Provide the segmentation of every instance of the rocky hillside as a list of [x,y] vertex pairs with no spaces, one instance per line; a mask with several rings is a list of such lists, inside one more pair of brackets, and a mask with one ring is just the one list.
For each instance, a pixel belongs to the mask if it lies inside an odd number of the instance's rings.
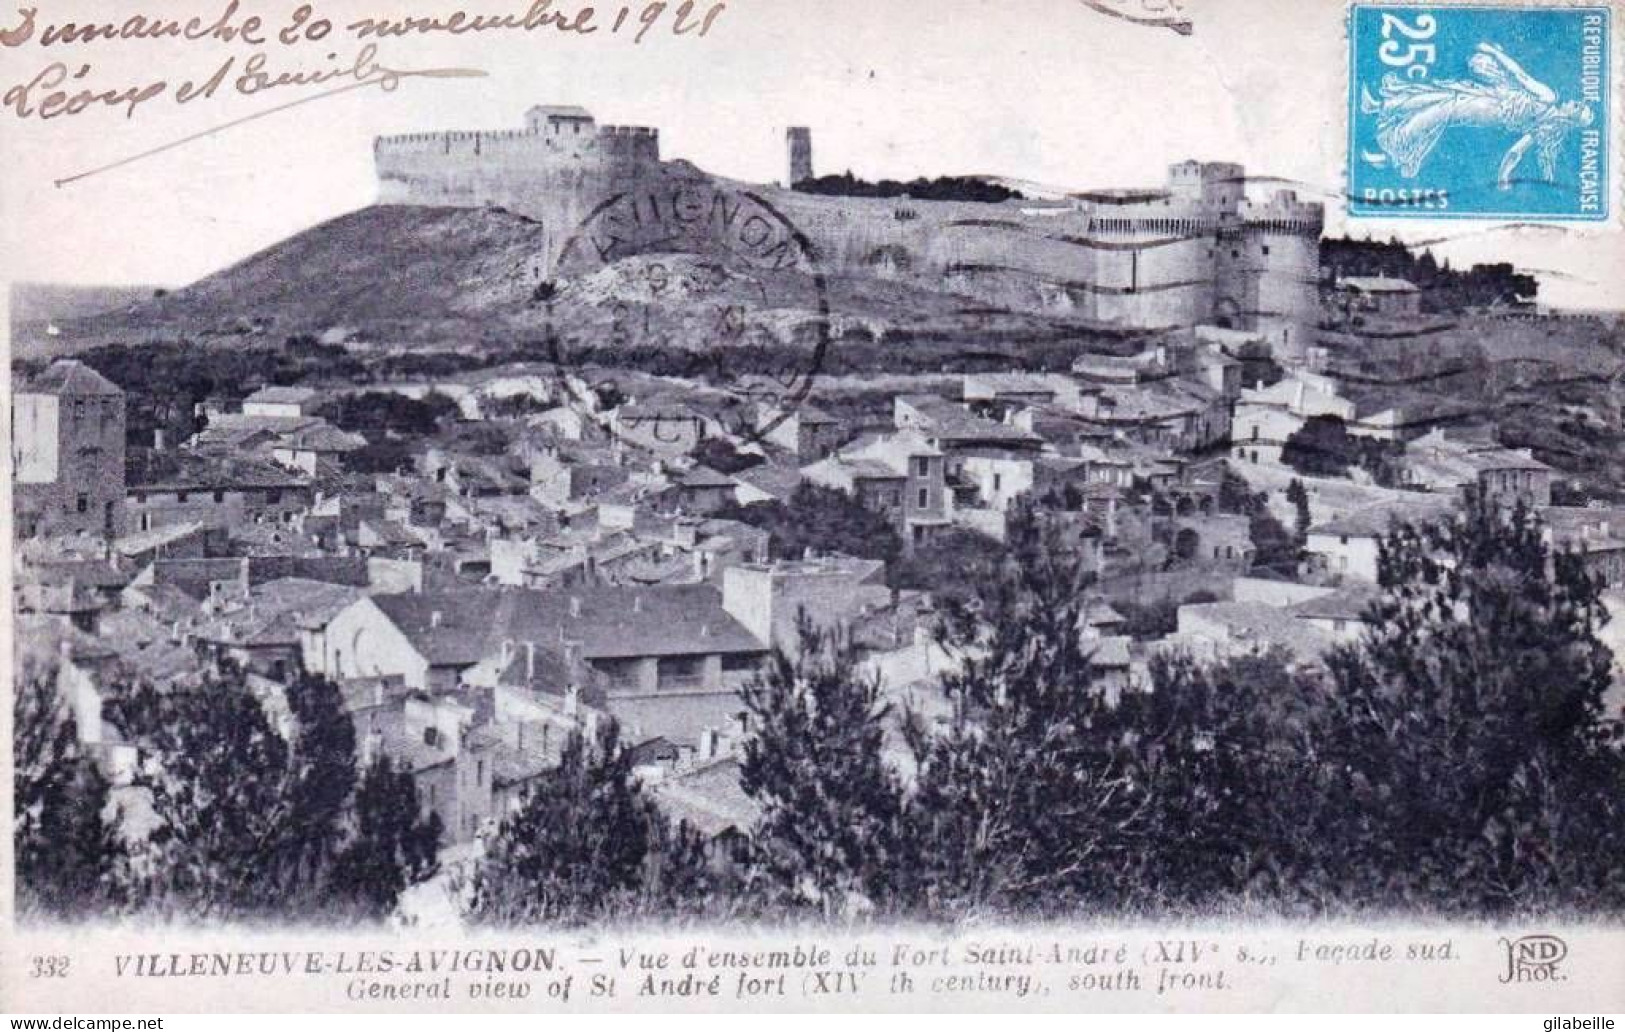
[[187,287],[113,313],[73,322],[63,327],[65,335],[100,339],[204,336],[261,333],[282,337],[348,327],[372,339],[475,336],[495,311],[523,306],[534,287],[527,274],[543,243],[543,228],[528,220],[498,211],[381,206],[363,209],[323,223]]
[[[499,351],[560,331],[580,346],[684,348],[804,340],[821,302],[813,277],[789,269],[769,273],[721,255],[640,255],[586,273],[569,282],[544,283],[540,274],[546,229],[531,219],[498,209],[373,206],[325,222],[183,289],[155,293],[111,311],[67,320],[56,338],[20,331],[17,352],[23,358],[111,343],[175,340],[279,343],[298,335],[389,347]],[[1064,316],[1043,317],[996,312],[952,293],[876,277],[843,277],[822,283],[834,335],[879,339],[900,326],[955,337],[1052,337],[1070,323]]]

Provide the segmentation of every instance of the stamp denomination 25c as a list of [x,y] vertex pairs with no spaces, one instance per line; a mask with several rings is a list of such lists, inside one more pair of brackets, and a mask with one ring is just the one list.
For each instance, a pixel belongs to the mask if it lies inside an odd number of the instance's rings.
[[1600,6],[1551,6],[1355,5],[1349,20],[1349,211],[1352,216],[1602,221],[1609,215],[1610,101],[1610,10]]

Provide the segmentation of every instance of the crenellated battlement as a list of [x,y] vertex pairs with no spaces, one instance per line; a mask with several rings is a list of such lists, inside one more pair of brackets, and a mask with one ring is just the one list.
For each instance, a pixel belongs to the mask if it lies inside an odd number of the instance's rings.
[[1086,225],[1089,234],[1102,235],[1156,236],[1163,237],[1190,237],[1216,234],[1228,221],[1218,214],[1202,215],[1108,216],[1090,217]]
[[1300,201],[1294,191],[1281,190],[1275,192],[1267,202],[1250,202],[1240,205],[1240,217],[1248,230],[1300,235],[1312,235],[1318,238],[1324,226],[1324,204]]
[[565,135],[531,129],[429,132],[378,137],[373,144],[376,157],[413,156],[475,157],[485,155],[517,155],[543,162],[589,162],[604,157],[659,162],[659,134],[657,129],[640,126],[602,126],[589,133]]

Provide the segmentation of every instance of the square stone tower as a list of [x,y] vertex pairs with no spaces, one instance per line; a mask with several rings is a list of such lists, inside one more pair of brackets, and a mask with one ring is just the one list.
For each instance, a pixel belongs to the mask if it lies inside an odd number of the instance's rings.
[[792,187],[799,183],[814,178],[813,157],[811,130],[807,127],[792,127],[787,130],[788,164],[788,179],[786,185]]
[[59,360],[29,383],[18,388],[14,396],[12,436],[15,528],[19,538],[79,533],[110,538],[123,532],[125,496],[125,397],[121,389],[93,369],[75,360]]

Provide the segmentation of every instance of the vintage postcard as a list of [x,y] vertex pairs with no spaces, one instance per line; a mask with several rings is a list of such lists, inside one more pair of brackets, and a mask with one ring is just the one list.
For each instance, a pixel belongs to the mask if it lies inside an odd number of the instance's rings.
[[1572,1015],[1625,1010],[1625,278],[1617,4],[1172,0],[19,0],[0,9],[0,296],[7,336],[6,815],[0,1011],[57,1014],[254,1011],[1501,1011]]

